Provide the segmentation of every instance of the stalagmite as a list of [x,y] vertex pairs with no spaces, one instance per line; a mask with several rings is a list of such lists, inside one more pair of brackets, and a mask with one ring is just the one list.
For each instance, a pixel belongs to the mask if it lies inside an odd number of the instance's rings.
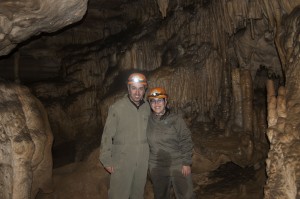
[[[271,144],[270,149],[267,161],[266,159],[267,167],[266,167],[268,178],[265,187],[264,191],[265,195],[265,199],[282,198],[291,199],[295,199],[297,195],[296,172],[295,168],[297,167],[298,159],[298,151],[299,142],[295,141],[292,132],[294,131],[290,124],[286,127],[286,119],[287,115],[286,108],[286,102],[285,87],[280,87],[278,91],[278,95],[276,99],[274,84],[272,80],[268,80],[267,84],[268,102],[268,123],[269,127],[267,132],[268,138]],[[289,148],[285,147],[288,143]]]
[[267,118],[268,122],[268,126],[270,127],[276,125],[278,117],[276,107],[277,102],[276,99],[275,93],[274,82],[271,80],[267,80],[267,85],[266,83],[267,89],[267,100],[268,106],[267,104],[268,110],[268,116]]
[[286,118],[287,117],[286,102],[286,92],[285,87],[281,86],[281,88],[280,86],[278,90],[277,103],[277,111],[278,117]]

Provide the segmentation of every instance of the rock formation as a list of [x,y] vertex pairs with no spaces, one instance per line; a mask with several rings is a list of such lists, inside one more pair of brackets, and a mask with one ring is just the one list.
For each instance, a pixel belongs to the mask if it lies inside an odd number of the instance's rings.
[[87,7],[87,0],[64,0],[60,1],[54,0],[30,0],[22,1],[2,0],[0,4],[1,9],[0,14],[0,56],[8,54],[17,44],[25,41],[31,37],[39,34],[42,32],[48,32],[46,33],[54,32],[66,26],[81,20],[86,11]]
[[0,161],[0,198],[5,199],[13,199],[34,198],[39,191],[47,193],[52,192],[52,153],[51,153],[53,137],[49,124],[47,114],[43,106],[38,99],[33,96],[27,88],[19,85],[9,83],[1,82],[0,87],[1,114],[0,121],[0,140],[1,144]]
[[267,169],[268,179],[265,188],[265,198],[287,198],[292,199],[300,197],[299,190],[300,185],[298,180],[300,176],[299,171],[300,167],[299,162],[299,128],[298,130],[299,123],[298,119],[299,115],[298,100],[299,102],[299,89],[296,88],[299,86],[299,53],[297,49],[299,49],[299,41],[294,39],[299,37],[298,23],[300,18],[300,11],[297,7],[285,20],[284,27],[286,36],[278,36],[280,42],[278,45],[284,61],[284,68],[287,80],[286,81],[286,87],[279,87],[278,91],[275,90],[273,81],[268,83],[268,137],[271,143],[267,161]]

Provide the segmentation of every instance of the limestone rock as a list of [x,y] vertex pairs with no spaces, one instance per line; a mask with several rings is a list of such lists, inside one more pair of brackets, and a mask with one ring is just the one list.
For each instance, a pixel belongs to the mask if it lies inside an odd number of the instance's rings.
[[51,150],[53,138],[49,124],[47,114],[41,103],[31,94],[27,88],[14,84],[0,82],[0,87],[0,135],[0,198],[3,199],[27,199],[35,197],[39,190],[43,192],[52,192],[52,157]]
[[87,0],[31,0],[23,1],[19,0],[15,1],[7,0],[2,0],[0,3],[0,56],[8,54],[17,44],[23,42],[31,37],[39,34],[42,32],[54,32],[81,19],[87,10]]

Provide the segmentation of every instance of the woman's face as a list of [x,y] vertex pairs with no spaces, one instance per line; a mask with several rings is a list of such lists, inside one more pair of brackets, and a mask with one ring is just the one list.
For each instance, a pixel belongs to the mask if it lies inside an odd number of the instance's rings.
[[151,108],[156,114],[156,115],[160,115],[164,114],[166,105],[167,104],[167,100],[163,98],[153,98],[149,100]]

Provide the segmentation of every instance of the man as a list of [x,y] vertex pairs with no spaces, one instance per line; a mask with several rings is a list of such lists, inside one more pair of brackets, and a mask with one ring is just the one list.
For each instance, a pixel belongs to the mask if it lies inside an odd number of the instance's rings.
[[145,76],[139,73],[134,73],[129,76],[127,84],[128,90],[128,94],[116,102],[110,107],[103,133],[100,150],[100,160],[106,169],[111,175],[109,193],[108,192],[109,199],[141,199],[143,198],[148,166],[149,150],[146,135],[146,131],[150,109],[149,105],[143,100],[147,86],[147,82]]

